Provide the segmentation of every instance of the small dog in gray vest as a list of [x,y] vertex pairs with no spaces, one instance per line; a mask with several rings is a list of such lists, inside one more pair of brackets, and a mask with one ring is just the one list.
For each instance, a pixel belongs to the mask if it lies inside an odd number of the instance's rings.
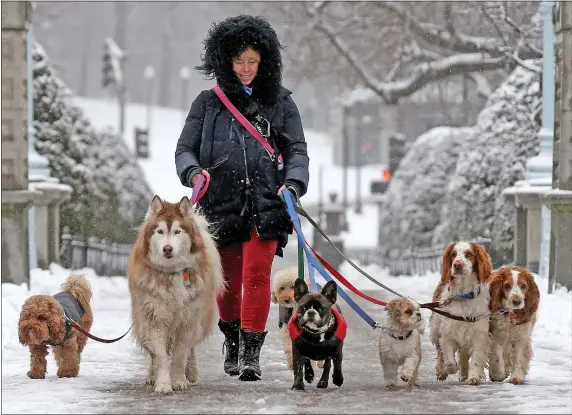
[[23,304],[19,319],[19,340],[21,344],[29,347],[31,356],[30,363],[31,367],[27,374],[31,379],[41,379],[45,378],[47,367],[48,346],[51,346],[58,368],[57,377],[77,377],[79,372],[80,356],[87,341],[86,336],[72,329],[71,322],[77,322],[85,331],[90,332],[93,320],[93,316],[90,304],[92,293],[89,283],[82,275],[72,274],[60,285],[63,291],[53,296],[45,295],[34,295],[28,298]]

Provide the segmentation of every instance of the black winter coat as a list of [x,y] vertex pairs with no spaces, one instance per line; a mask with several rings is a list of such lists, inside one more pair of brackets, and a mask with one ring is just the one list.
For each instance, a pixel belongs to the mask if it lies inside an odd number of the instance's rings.
[[[270,107],[259,107],[260,113],[271,122],[273,132],[269,141],[283,156],[284,168],[280,171],[261,144],[236,120],[212,90],[202,91],[192,105],[176,147],[175,161],[177,174],[184,186],[191,187],[188,179],[201,169],[207,170],[212,178],[206,194],[198,203],[209,222],[213,225],[219,248],[232,243],[250,240],[253,223],[260,238],[264,240],[279,239],[276,255],[282,256],[282,248],[286,246],[288,237],[292,232],[292,225],[284,204],[277,193],[283,184],[293,184],[299,189],[301,197],[307,191],[309,159],[300,116],[296,105],[291,97],[291,92],[282,87],[276,104]],[[246,149],[246,158],[242,148],[241,136]],[[247,192],[247,172],[251,185]],[[249,114],[243,113],[248,119]]]

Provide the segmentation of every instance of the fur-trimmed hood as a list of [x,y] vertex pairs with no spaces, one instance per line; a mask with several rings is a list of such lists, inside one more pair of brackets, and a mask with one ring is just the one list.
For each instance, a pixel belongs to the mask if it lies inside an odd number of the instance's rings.
[[[241,111],[247,113],[253,112],[252,99],[263,106],[268,107],[276,104],[281,93],[282,71],[282,63],[281,52],[282,48],[276,33],[265,18],[246,15],[238,15],[212,25],[204,42],[204,53],[201,57],[203,63],[195,68],[209,79],[215,79],[234,105]],[[234,73],[232,67],[232,60],[250,47],[260,53],[261,57],[257,75],[250,86],[254,88],[251,95],[246,94],[242,87],[241,83]]]

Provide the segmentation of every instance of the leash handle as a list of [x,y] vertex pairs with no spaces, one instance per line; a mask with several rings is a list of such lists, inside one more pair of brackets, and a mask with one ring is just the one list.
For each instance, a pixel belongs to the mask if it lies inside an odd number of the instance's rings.
[[210,174],[206,170],[202,170],[199,178],[192,191],[191,204],[193,205],[199,201],[203,197],[207,190],[210,183]]

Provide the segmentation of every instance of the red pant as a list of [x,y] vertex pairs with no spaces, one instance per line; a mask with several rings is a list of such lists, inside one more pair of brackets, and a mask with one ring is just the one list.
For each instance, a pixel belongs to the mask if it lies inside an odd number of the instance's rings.
[[277,240],[260,240],[253,226],[251,240],[241,243],[233,244],[220,249],[220,253],[225,281],[227,286],[226,291],[217,300],[220,317],[223,321],[232,321],[241,318],[241,328],[246,331],[257,332],[264,332],[269,312],[270,302],[270,280],[271,268],[278,242]]

